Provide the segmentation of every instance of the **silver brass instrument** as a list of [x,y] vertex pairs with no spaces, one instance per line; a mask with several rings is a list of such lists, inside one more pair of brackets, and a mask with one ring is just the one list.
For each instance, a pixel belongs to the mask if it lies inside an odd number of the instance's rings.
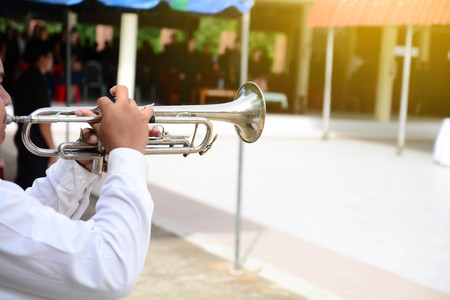
[[[237,133],[244,142],[253,143],[261,136],[264,126],[266,110],[263,93],[255,83],[249,82],[240,87],[235,96],[234,101],[221,104],[199,105],[165,106],[154,106],[155,127],[161,124],[192,124],[196,126],[191,141],[188,136],[173,136],[163,131],[161,137],[150,137],[144,154],[181,154],[186,156],[192,153],[203,154],[210,149],[217,135],[213,138],[212,134],[213,128],[211,120],[228,122],[234,124]],[[46,149],[38,147],[31,141],[30,133],[32,125],[42,123],[56,123],[65,122],[94,123],[101,121],[101,117],[84,117],[76,116],[74,112],[81,107],[50,107],[38,109],[28,116],[7,116],[7,124],[14,122],[23,124],[22,137],[24,144],[29,151],[38,156],[47,157],[58,156],[64,159],[83,160],[94,159],[93,173],[101,173],[105,166],[104,158],[105,153],[100,143],[96,146],[85,142],[62,142],[57,149]],[[193,144],[199,124],[205,126],[206,131],[202,142],[197,145]],[[95,112],[98,107],[86,107]]]

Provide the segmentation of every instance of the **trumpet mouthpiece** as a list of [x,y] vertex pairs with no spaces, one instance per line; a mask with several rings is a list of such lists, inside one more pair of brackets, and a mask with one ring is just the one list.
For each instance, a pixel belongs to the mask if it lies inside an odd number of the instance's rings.
[[7,125],[11,123],[23,123],[31,120],[29,116],[15,116],[7,115],[6,119],[6,123]]
[[14,117],[9,115],[7,115],[6,118],[6,123],[7,125],[13,122],[14,122]]

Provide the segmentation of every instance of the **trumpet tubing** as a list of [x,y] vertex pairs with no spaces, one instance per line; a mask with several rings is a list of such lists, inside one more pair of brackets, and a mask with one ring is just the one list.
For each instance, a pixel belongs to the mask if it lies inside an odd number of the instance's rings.
[[[195,124],[195,130],[190,141],[187,136],[176,136],[163,132],[161,138],[150,137],[144,154],[181,154],[185,156],[194,153],[203,154],[210,149],[215,139],[212,134],[213,128],[211,121],[221,121],[230,123],[234,125],[237,133],[242,140],[248,143],[252,143],[258,140],[262,133],[264,126],[266,110],[263,93],[255,83],[249,82],[240,87],[235,96],[234,100],[228,103],[207,105],[153,106],[156,125],[167,124]],[[100,144],[96,145],[90,145],[84,142],[69,142],[61,143],[57,149],[45,149],[38,147],[31,141],[30,132],[32,125],[42,123],[58,123],[65,122],[92,123],[101,122],[101,117],[84,117],[76,116],[75,111],[80,107],[51,107],[38,109],[29,116],[7,116],[7,124],[14,122],[24,123],[22,134],[23,141],[28,150],[36,155],[45,157],[58,156],[64,159],[72,159],[79,160],[94,159],[94,167],[93,172],[100,173],[104,166],[104,159],[105,153]],[[202,142],[195,146],[194,142],[199,125],[204,126],[206,130]],[[95,112],[97,107],[86,107]]]

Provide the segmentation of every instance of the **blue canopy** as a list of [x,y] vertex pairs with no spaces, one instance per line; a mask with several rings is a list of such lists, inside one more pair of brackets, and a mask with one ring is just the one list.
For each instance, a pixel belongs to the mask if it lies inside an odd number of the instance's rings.
[[[226,9],[233,7],[237,9],[240,13],[244,13],[250,10],[253,5],[253,0],[223,0],[219,1],[215,0],[96,0],[98,1],[106,6],[110,6],[137,9],[150,9],[155,7],[162,2],[167,3],[174,10],[205,14],[216,14]],[[85,0],[28,0],[31,1],[59,5],[77,5]]]

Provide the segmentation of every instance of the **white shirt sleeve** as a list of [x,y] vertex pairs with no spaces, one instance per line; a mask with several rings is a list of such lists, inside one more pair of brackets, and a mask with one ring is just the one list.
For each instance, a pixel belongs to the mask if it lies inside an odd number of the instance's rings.
[[[111,151],[109,158],[109,170],[100,192],[95,214],[89,221],[71,220],[66,215],[56,212],[53,206],[55,200],[38,202],[34,195],[45,195],[44,186],[50,184],[50,192],[51,196],[70,194],[70,190],[63,192],[54,183],[39,183],[26,193],[13,183],[0,181],[0,266],[0,299],[107,299],[124,297],[131,292],[137,281],[143,267],[150,239],[151,216],[153,211],[153,203],[147,187],[147,164],[143,154],[134,150],[121,148]],[[72,206],[56,204],[57,209],[69,214],[73,209],[62,208]],[[55,176],[59,171],[55,168]],[[64,175],[59,177],[64,181]]]
[[86,170],[73,160],[68,160],[60,159],[46,171],[46,177],[35,180],[32,186],[26,190],[26,193],[39,201],[45,205],[53,208],[58,212],[67,216],[73,219],[79,219],[85,211],[88,206],[90,193],[92,186],[100,180],[101,177]]

